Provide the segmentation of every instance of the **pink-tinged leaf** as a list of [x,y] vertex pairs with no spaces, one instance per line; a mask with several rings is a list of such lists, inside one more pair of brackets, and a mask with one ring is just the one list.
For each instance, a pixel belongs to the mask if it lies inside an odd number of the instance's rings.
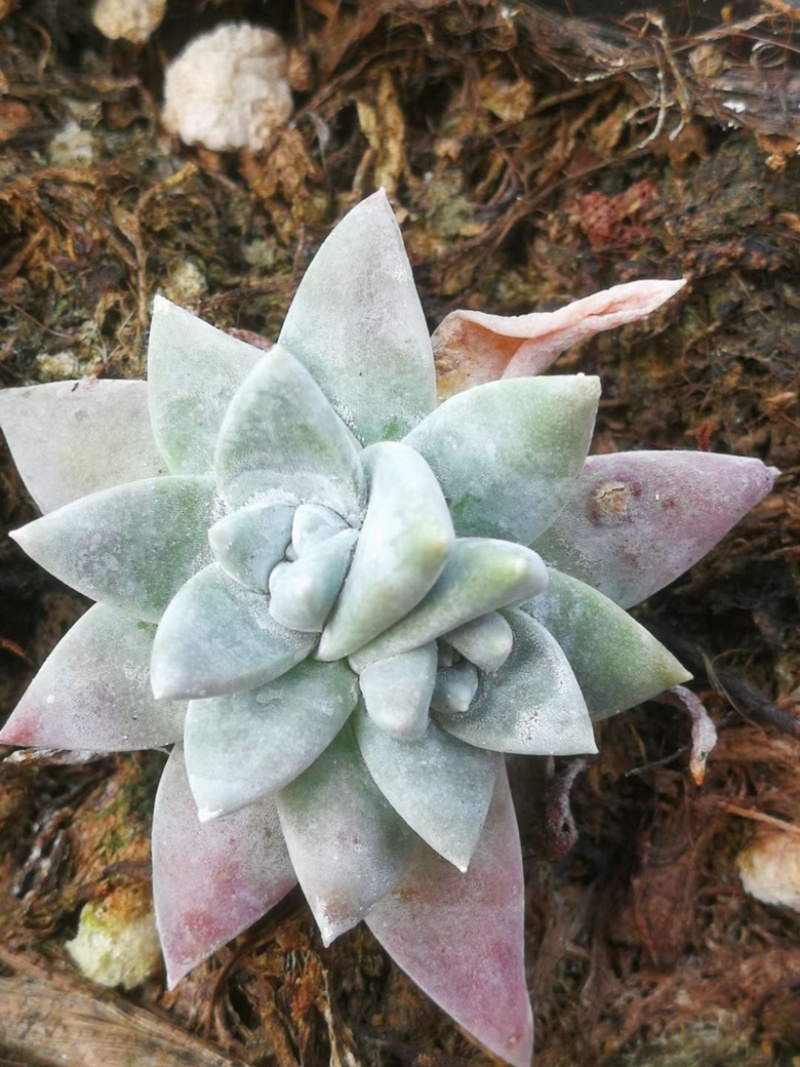
[[743,516],[771,490],[776,472],[756,459],[688,451],[660,452],[642,451],[590,457],[576,486],[575,495],[534,547],[550,565],[598,589],[624,608],[635,605],[674,580],[714,547]]
[[398,225],[383,189],[357,204],[330,234],[311,263],[297,291],[279,337],[279,344],[304,364],[330,400],[335,410],[363,444],[401,438],[436,405],[435,382],[431,341]]
[[46,513],[94,492],[139,479],[155,477],[167,472],[167,467],[157,448],[150,425],[148,410],[148,387],[146,382],[84,379],[0,391],[0,423],[23,481],[42,512]]
[[187,972],[248,927],[280,901],[296,882],[280,829],[274,800],[268,798],[213,822],[200,824],[187,778],[182,747],[176,745],[164,770],[155,801],[152,836],[153,890],[157,924],[166,963],[169,987],[173,987]]
[[392,890],[405,871],[416,837],[376,786],[364,763],[349,723],[311,767],[277,795],[280,820],[293,866],[326,945],[357,924],[375,903]]
[[48,657],[0,734],[0,743],[58,749],[88,749],[99,752],[151,748],[178,741],[183,733],[186,702],[156,701],[150,689],[149,669],[155,626],[136,621],[105,605],[95,605],[75,624]]
[[524,969],[524,886],[518,830],[505,770],[500,773],[488,816],[467,872],[462,873],[421,843],[409,868],[393,892],[371,909],[366,923],[397,964],[436,1002],[479,1041],[515,1067],[530,1067],[533,1042],[533,1022]]
[[437,367],[439,396],[443,399],[468,388],[501,378],[536,375],[546,370],[562,351],[601,332],[647,316],[682,288],[686,281],[643,280],[619,285],[573,302],[555,312],[539,312],[518,316],[498,316],[477,311],[459,310],[447,316],[435,332],[432,339]]

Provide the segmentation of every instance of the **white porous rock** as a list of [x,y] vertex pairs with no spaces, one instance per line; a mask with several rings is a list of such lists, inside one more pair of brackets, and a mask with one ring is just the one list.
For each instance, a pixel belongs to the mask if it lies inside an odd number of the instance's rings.
[[786,906],[800,912],[800,835],[787,831],[776,830],[760,832],[753,841],[736,859],[744,889],[758,900],[768,904]]
[[122,38],[137,44],[146,42],[162,20],[165,12],[166,0],[97,0],[92,13],[92,20],[97,29],[106,37],[113,40]]
[[214,151],[263,148],[274,128],[286,122],[292,112],[293,104],[287,77],[287,52],[281,38],[271,30],[244,23],[226,23],[192,41],[166,70],[163,125],[189,145],[199,143]]

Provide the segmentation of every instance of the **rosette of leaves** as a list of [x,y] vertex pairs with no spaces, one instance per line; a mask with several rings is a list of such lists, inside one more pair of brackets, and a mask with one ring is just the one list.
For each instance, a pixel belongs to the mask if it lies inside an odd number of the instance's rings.
[[[553,313],[507,318],[457,311],[430,338],[394,214],[381,191],[354,208],[331,234],[305,273],[276,344],[265,353],[157,298],[149,342],[148,382],[91,380],[8,390],[0,396],[0,418],[23,478],[44,515],[13,535],[30,557],[96,602],[52,652],[0,735],[1,743],[100,752],[172,745],[153,813],[153,876],[157,918],[170,984],[260,917],[299,880],[326,944],[363,918],[399,965],[470,1033],[516,1066],[530,1060],[533,1028],[523,965],[523,886],[519,840],[502,755],[593,753],[593,724],[689,678],[679,662],[624,611],[682,573],[770,489],[774,474],[757,460],[707,454],[639,452],[587,457],[600,391],[596,377],[541,375],[562,349],[596,332],[645,315],[679,289],[682,282],[640,282],[616,287]],[[434,351],[446,400],[437,407]]]

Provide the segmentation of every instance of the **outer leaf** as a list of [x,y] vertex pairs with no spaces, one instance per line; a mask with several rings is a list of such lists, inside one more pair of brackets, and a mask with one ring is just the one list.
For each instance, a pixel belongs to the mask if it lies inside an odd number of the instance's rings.
[[79,620],[52,651],[0,734],[0,743],[59,749],[87,749],[100,752],[150,748],[172,743],[182,737],[186,703],[154,700],[150,687],[149,666],[155,628],[103,605],[95,605]]
[[177,589],[212,558],[205,532],[219,511],[210,477],[165,477],[144,480],[107,489],[72,503],[16,531],[11,534],[29,556],[69,586],[86,595],[148,621],[157,621]]
[[249,926],[280,901],[296,882],[280,829],[274,800],[263,800],[225,818],[204,825],[199,822],[185,770],[182,746],[176,745],[165,768],[156,798],[152,830],[153,888],[156,917],[171,989],[187,972]]
[[363,444],[401,438],[436,405],[435,380],[431,342],[397,222],[383,189],[354,207],[327,238],[307,270],[288,313],[278,342],[306,366],[344,420]]
[[153,690],[157,698],[205,698],[253,688],[279,677],[307,656],[314,643],[315,635],[303,634],[283,628],[270,616],[268,596],[252,592],[228,576],[218,564],[211,564],[186,583],[170,604],[158,628],[154,644],[151,673]]
[[644,280],[616,286],[576,301],[554,312],[537,312],[520,316],[498,316],[476,311],[458,310],[447,316],[433,334],[433,345],[439,373],[439,389],[441,398],[501,377],[537,375],[545,371],[562,351],[601,332],[648,315],[683,287],[685,281]]
[[579,375],[520,379],[490,383],[452,398],[435,410],[404,439],[424,456],[436,475],[449,504],[457,534],[500,538],[528,544],[547,527],[574,490],[574,481],[581,472],[590,445],[600,391],[599,378]]
[[307,370],[283,348],[275,346],[263,356],[234,396],[221,426],[215,452],[214,466],[224,495],[233,504],[318,502],[356,521],[364,500],[364,481],[358,455],[358,446]]
[[360,675],[359,682],[365,705],[371,719],[381,731],[401,741],[413,741],[422,737],[428,725],[428,714],[435,683],[438,657],[436,642],[432,641],[425,645],[399,655],[376,661],[366,667]]
[[437,719],[446,730],[472,745],[498,751],[536,755],[566,755],[597,752],[591,722],[581,691],[565,655],[556,642],[544,628],[519,610],[504,613],[514,632],[514,648],[506,665],[494,674],[482,676],[476,696],[467,712],[454,714],[437,712]]
[[312,766],[277,796],[280,819],[293,865],[326,945],[359,922],[376,902],[393,889],[405,869],[415,837],[375,785],[362,760],[349,724]]
[[357,704],[358,680],[345,663],[325,664],[307,660],[267,685],[222,698],[190,702],[185,737],[186,763],[201,822],[228,813],[272,793],[291,782],[313,762],[338,733]]
[[589,457],[572,499],[549,530],[535,544],[547,562],[592,585],[625,608],[634,605],[671,582],[707,553],[743,515],[771,490],[776,471],[755,459],[707,453],[678,451],[672,452],[633,452]]
[[484,1045],[516,1067],[530,1067],[533,1042],[532,1014],[526,985],[523,953],[524,883],[517,825],[505,771],[500,774],[485,825],[468,871],[464,875],[423,845],[419,846],[413,863],[392,894],[376,905],[367,917],[367,924],[390,955],[418,986]]
[[44,514],[82,497],[109,487],[166,473],[167,468],[156,446],[150,426],[147,405],[147,386],[146,382],[85,379],[0,391],[0,421],[14,459],[27,488]]
[[425,599],[398,623],[351,656],[351,663],[358,672],[377,659],[400,654],[422,645],[494,609],[521,602],[543,590],[547,583],[546,569],[538,556],[522,546],[503,541],[466,538],[456,541],[444,571]]
[[593,720],[600,720],[633,706],[691,678],[690,674],[652,635],[612,601],[590,586],[554,570],[549,570],[550,582],[546,591],[523,605],[521,609],[540,622],[559,642],[579,683]]
[[482,829],[502,761],[498,754],[483,751],[460,742],[431,723],[423,736],[416,740],[396,740],[360,710],[354,722],[362,755],[373,779],[394,808],[424,841],[462,871],[466,871]]
[[240,508],[216,522],[208,532],[208,540],[216,559],[230,576],[249,588],[263,593],[267,590],[269,576],[275,566],[283,560],[291,538],[292,524],[295,510],[292,506],[277,504]]
[[156,295],[148,345],[148,377],[150,392],[150,413],[155,437],[171,471],[177,474],[204,474],[212,471],[215,442],[227,408],[237,389],[262,355],[260,350],[216,328],[160,296]]
[[416,451],[401,443],[383,442],[365,450],[361,457],[369,480],[369,503],[352,564],[337,604],[321,638],[317,656],[322,659],[336,659],[350,654],[402,617],[424,597],[442,572],[454,541],[453,524],[444,498],[435,477],[425,461]]

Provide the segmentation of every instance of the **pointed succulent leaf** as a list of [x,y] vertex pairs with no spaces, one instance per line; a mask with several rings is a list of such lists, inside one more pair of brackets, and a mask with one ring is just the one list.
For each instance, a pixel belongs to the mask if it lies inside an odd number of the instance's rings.
[[454,541],[454,531],[447,505],[435,477],[426,462],[416,451],[401,443],[383,442],[365,449],[361,458],[369,480],[369,503],[351,567],[340,597],[321,639],[317,655],[322,659],[336,659],[350,654],[402,617],[422,599],[442,572]]
[[518,828],[505,771],[501,769],[484,828],[467,872],[463,874],[421,843],[410,867],[393,892],[374,907],[365,920],[377,939],[412,980],[475,1038],[514,1067],[530,1067],[533,1042],[533,1023],[524,965],[524,884]]
[[352,666],[359,671],[376,659],[399,654],[431,641],[492,610],[522,602],[542,591],[548,585],[546,568],[537,554],[519,545],[490,539],[464,538],[456,541],[442,574],[431,590],[418,606],[395,625],[351,656]]
[[549,525],[571,494],[589,450],[600,392],[599,378],[577,375],[518,379],[490,383],[451,398],[432,413],[404,439],[424,456],[436,475],[449,506],[458,535],[494,537],[528,544]]
[[157,698],[207,698],[256,687],[282,675],[306,657],[313,646],[314,636],[289,630],[279,625],[269,613],[269,596],[251,591],[229,577],[218,564],[211,564],[185,584],[169,605],[158,628],[153,649],[151,672],[153,690]]
[[33,559],[73,589],[149,622],[158,620],[172,597],[184,582],[212,559],[206,536],[207,528],[219,512],[211,478],[175,476],[143,480],[107,489],[76,501],[25,526],[11,535]]
[[358,535],[358,531],[347,528],[307,550],[296,561],[280,563],[272,572],[269,583],[271,613],[278,622],[289,628],[305,632],[321,632],[345,579]]
[[348,518],[358,517],[364,498],[364,481],[358,454],[359,447],[307,370],[284,349],[276,345],[261,358],[232,399],[219,432],[215,455],[215,468],[224,496],[235,506],[258,502],[321,503]]
[[675,579],[709,551],[743,515],[771,490],[776,471],[755,459],[698,452],[647,452],[642,451],[589,457],[572,499],[535,546],[548,563],[599,589],[623,608],[635,605]]
[[224,697],[190,702],[184,741],[189,778],[201,821],[223,816],[276,791],[304,772],[336,736],[357,704],[358,692],[357,676],[342,662],[325,664],[307,660],[268,684]]
[[686,281],[643,280],[616,286],[576,301],[554,312],[537,312],[520,316],[499,316],[478,311],[458,310],[447,316],[432,336],[438,372],[439,397],[445,398],[461,391],[501,377],[537,375],[545,371],[562,351],[601,332],[647,316],[682,288]]
[[186,703],[154,700],[150,687],[149,668],[155,626],[137,621],[105,605],[94,605],[65,635],[44,663],[0,734],[0,743],[58,749],[87,749],[100,752],[151,748],[174,742],[182,737]]
[[513,633],[506,619],[498,612],[493,611],[479,617],[444,635],[444,640],[468,660],[484,671],[491,673],[499,669],[506,661],[511,652],[513,644]]
[[291,534],[291,540],[294,551],[299,556],[323,541],[347,528],[347,525],[341,517],[329,509],[319,505],[309,504],[302,504],[295,510]]
[[555,640],[541,625],[520,610],[505,613],[514,633],[514,648],[505,666],[494,674],[482,675],[476,696],[467,712],[455,714],[437,712],[437,721],[455,736],[473,745],[503,752],[537,755],[567,755],[596,752],[591,720],[581,691],[564,653]]
[[438,669],[430,709],[448,714],[457,714],[467,712],[477,692],[479,681],[478,670],[473,663],[465,661]]
[[159,476],[167,472],[167,467],[156,446],[150,426],[147,403],[148,387],[146,382],[84,379],[0,391],[0,423],[23,481],[42,512],[46,513],[100,490],[132,481]]
[[217,521],[208,531],[208,540],[216,560],[230,576],[249,588],[262,593],[266,591],[270,574],[276,565],[283,560],[291,538],[292,523],[295,510],[291,505],[277,504],[273,505],[255,505],[237,510]]
[[309,266],[289,310],[278,342],[307,367],[335,408],[363,444],[400,438],[436,405],[433,354],[429,334],[397,222],[382,189],[353,208],[328,237]]
[[404,871],[416,838],[378,789],[365,766],[349,723],[315,763],[291,784],[276,795],[280,819],[293,867],[317,922],[325,945],[358,923],[378,900],[393,889]]
[[621,608],[597,590],[571,577],[551,569],[548,590],[521,606],[522,610],[540,622],[560,644],[578,681],[593,720],[600,720],[633,706],[689,679],[690,675],[667,649]]
[[475,848],[489,807],[501,761],[499,754],[486,752],[463,743],[431,723],[422,736],[413,740],[397,740],[373,721],[371,716],[358,711],[355,720],[355,728],[363,758],[372,777],[394,808],[419,836],[432,848],[462,871],[466,871]]
[[212,471],[215,442],[227,408],[237,390],[262,355],[260,350],[218,329],[160,296],[155,297],[148,347],[148,375],[150,414],[155,438],[173,474],[204,474]]
[[414,650],[374,662],[365,668],[358,679],[366,709],[375,725],[400,741],[411,741],[422,737],[428,725],[428,713],[435,682],[438,658],[436,645],[433,641]]
[[152,835],[153,891],[157,925],[167,968],[168,987],[172,988],[191,969],[252,924],[284,897],[296,882],[280,829],[274,799],[267,798],[227,817],[203,825],[199,820],[186,773],[182,745],[175,746],[164,770],[156,797]]

